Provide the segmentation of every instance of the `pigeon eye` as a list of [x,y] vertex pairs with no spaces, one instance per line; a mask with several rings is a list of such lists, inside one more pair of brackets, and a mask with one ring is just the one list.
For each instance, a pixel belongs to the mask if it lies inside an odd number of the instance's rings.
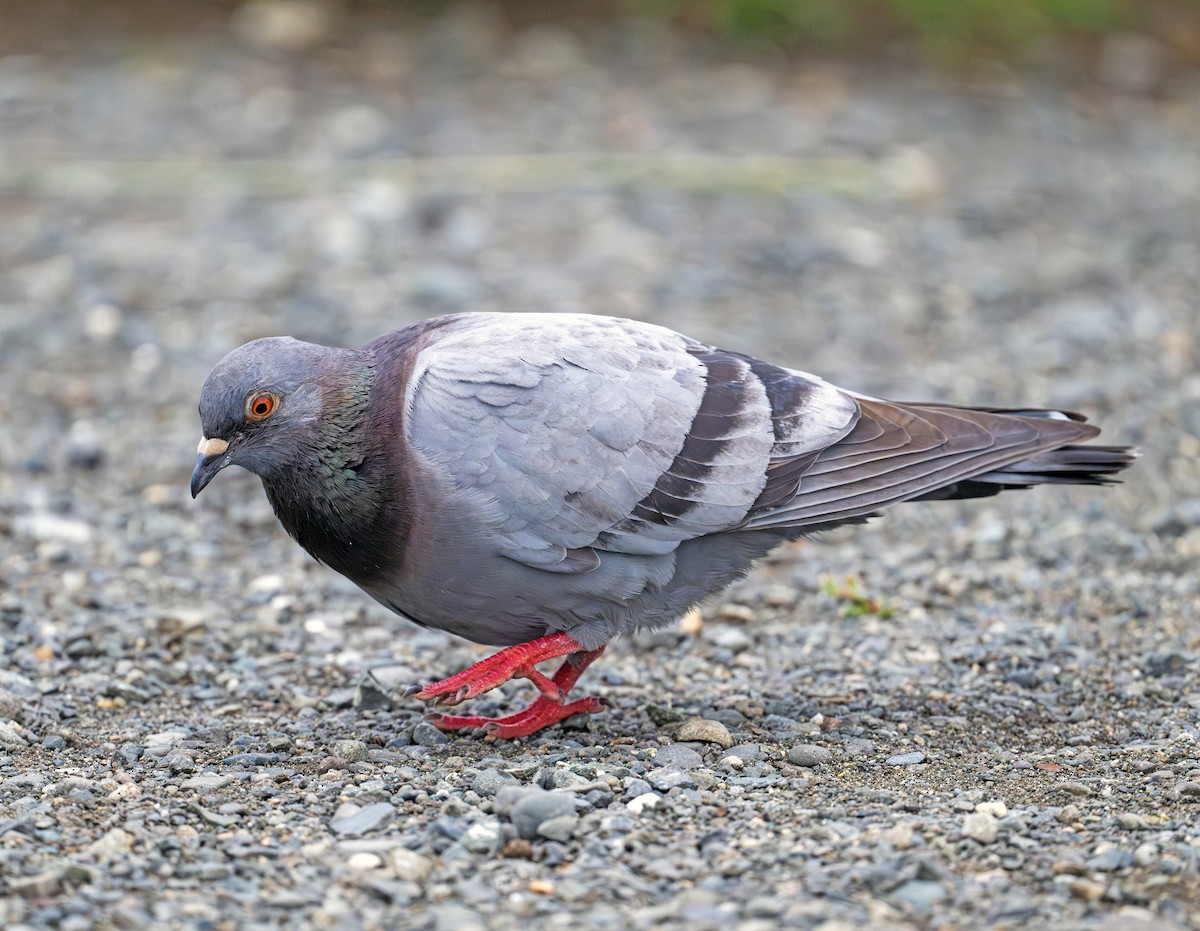
[[278,405],[278,397],[271,393],[258,393],[250,396],[247,400],[245,408],[246,420],[255,422],[264,420],[272,414]]

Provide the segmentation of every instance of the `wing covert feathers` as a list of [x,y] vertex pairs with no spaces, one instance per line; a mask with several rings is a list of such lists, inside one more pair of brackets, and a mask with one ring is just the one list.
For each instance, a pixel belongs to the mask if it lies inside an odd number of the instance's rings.
[[407,435],[412,445],[493,516],[501,552],[520,562],[557,572],[587,572],[599,563],[595,551],[651,555],[671,553],[682,541],[725,532],[763,529],[797,534],[864,518],[900,501],[990,495],[1005,488],[1045,483],[1106,483],[1136,455],[1126,447],[1080,445],[1100,432],[1077,413],[1029,409],[1005,410],[891,402],[847,392],[811,375],[701,344],[671,331],[638,322],[584,315],[478,314],[441,329],[420,354],[406,393]]

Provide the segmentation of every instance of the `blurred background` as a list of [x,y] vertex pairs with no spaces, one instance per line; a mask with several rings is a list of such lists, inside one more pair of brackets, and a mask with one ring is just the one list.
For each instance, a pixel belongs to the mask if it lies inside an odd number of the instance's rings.
[[[840,379],[860,389],[968,400],[1087,405],[1100,415],[1131,378],[1193,374],[1200,21],[1195,2],[1136,3],[1117,0],[710,0],[615,3],[336,3],[323,0],[252,0],[248,2],[5,3],[0,41],[0,334],[6,366],[37,356],[42,374],[8,391],[8,405],[41,402],[35,443],[1,447],[8,466],[52,458],[61,429],[86,419],[101,446],[130,435],[121,410],[135,390],[169,429],[182,424],[202,373],[228,346],[270,332],[350,345],[419,316],[459,310],[583,310],[648,318]],[[1145,408],[1116,427],[1140,431],[1157,412]],[[1128,361],[1139,353],[1162,362],[1137,374]]]
[[[248,1],[244,2],[57,2],[0,9],[0,332],[3,494],[11,501],[22,474],[117,459],[137,485],[180,482],[197,388],[210,364],[242,340],[277,332],[349,346],[421,316],[464,310],[581,310],[646,318],[827,376],[859,390],[969,402],[1082,406],[1125,440],[1141,442],[1165,423],[1189,443],[1169,470],[1161,458],[1180,451],[1151,443],[1154,468],[1197,477],[1193,456],[1200,419],[1194,343],[1200,134],[1200,6],[1190,0],[972,0],[641,0],[629,3]],[[1161,509],[1171,496],[1159,486],[1146,492]]]

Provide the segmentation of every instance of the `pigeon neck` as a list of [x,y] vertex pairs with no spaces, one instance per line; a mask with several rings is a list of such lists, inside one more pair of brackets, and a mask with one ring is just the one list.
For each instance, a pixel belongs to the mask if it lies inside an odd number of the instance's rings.
[[372,361],[356,360],[353,365],[340,367],[322,378],[323,401],[320,433],[306,450],[306,456],[290,464],[286,472],[262,476],[264,487],[275,513],[289,534],[316,558],[355,580],[371,567],[360,565],[357,556],[369,550],[365,539],[385,503],[369,460],[365,414],[376,372]]

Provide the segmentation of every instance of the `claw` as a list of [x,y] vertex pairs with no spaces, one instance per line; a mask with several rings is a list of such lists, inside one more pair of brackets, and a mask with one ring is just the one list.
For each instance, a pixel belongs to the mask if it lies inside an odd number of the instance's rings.
[[425,686],[418,684],[407,686],[401,693],[401,697],[408,698],[415,696],[424,690]]
[[[453,706],[482,694],[513,678],[528,678],[539,691],[538,697],[525,711],[499,718],[438,713],[429,716],[430,723],[445,731],[482,731],[488,741],[526,736],[579,713],[594,713],[610,706],[595,697],[567,703],[567,695],[585,669],[602,653],[604,648],[585,650],[567,634],[559,633],[508,648],[447,679],[405,691],[405,695],[429,702],[436,707]],[[534,668],[538,662],[560,656],[568,657],[551,678]]]
[[482,730],[488,743],[503,739],[512,739],[531,735],[544,728],[582,713],[595,713],[604,710],[606,705],[596,698],[590,697],[566,704],[556,703],[544,698],[537,699],[529,708],[514,714],[497,718],[440,714],[430,716],[428,721],[443,731],[471,731]]

